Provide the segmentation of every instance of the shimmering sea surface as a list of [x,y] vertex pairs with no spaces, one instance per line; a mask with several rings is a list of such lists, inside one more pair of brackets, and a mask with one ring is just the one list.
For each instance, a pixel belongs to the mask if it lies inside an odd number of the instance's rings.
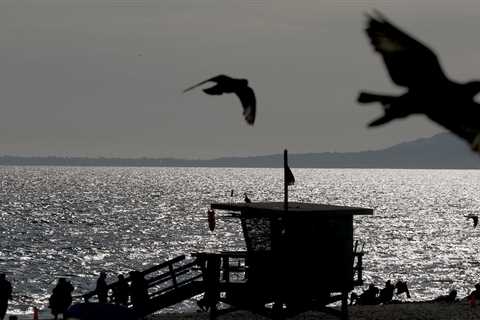
[[[58,276],[66,276],[76,288],[74,294],[80,294],[93,289],[99,270],[107,270],[110,281],[114,281],[117,273],[125,273],[133,269],[143,269],[175,256],[200,251],[245,249],[239,223],[236,219],[218,219],[215,232],[208,231],[206,212],[211,202],[243,201],[243,192],[247,192],[253,201],[283,201],[283,171],[279,169],[196,168],[5,167],[0,167],[0,268],[14,284],[14,297],[10,310],[16,312],[31,312],[31,306],[44,307]],[[407,281],[414,300],[431,299],[456,287],[460,296],[465,296],[480,279],[480,227],[476,229],[464,216],[471,213],[480,213],[480,171],[458,170],[312,169],[293,169],[297,183],[290,188],[290,200],[374,208],[374,216],[356,216],[354,223],[354,237],[365,243],[364,273],[365,285],[372,282],[381,287],[387,279]],[[191,300],[173,307],[180,312],[193,307]],[[230,197],[230,189],[235,189],[236,196]]]

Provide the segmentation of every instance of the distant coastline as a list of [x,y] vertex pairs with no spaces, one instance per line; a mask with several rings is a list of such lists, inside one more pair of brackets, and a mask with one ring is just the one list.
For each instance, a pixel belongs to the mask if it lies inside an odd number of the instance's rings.
[[[387,148],[379,150],[358,152],[289,154],[289,160],[290,166],[296,168],[381,168],[404,169],[480,169],[480,155],[473,153],[465,143],[456,137],[448,133],[441,133],[429,138],[425,138],[403,143]],[[261,168],[277,168],[283,166],[283,155],[280,153],[272,155],[244,157],[227,157],[205,160],[165,158],[114,158],[62,157],[52,156],[44,157],[0,156],[0,165],[21,166],[97,166],[132,167],[230,167]]]

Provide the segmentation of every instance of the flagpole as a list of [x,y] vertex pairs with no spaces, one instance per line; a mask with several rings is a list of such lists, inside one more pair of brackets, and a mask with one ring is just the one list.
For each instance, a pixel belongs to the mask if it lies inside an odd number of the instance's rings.
[[287,176],[288,160],[288,156],[287,154],[288,152],[286,148],[284,151],[284,211],[288,211],[288,185]]

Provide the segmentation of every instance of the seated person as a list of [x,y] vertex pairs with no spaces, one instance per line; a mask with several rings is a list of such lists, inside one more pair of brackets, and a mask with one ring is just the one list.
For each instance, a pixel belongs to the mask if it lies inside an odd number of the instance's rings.
[[379,290],[378,288],[373,285],[375,284],[370,284],[367,290],[364,291],[360,296],[359,300],[359,304],[366,305],[371,305],[378,304],[378,299],[377,297]]
[[442,295],[438,297],[433,300],[435,302],[441,302],[452,303],[456,301],[457,294],[457,290],[453,289],[452,289],[448,295]]
[[391,284],[391,282],[389,279],[385,284],[385,288],[383,288],[380,292],[379,302],[382,303],[390,303],[393,297],[395,286]]
[[470,304],[474,305],[480,298],[480,283],[476,283],[478,284],[475,284],[475,290],[473,291],[467,296],[467,300],[468,300]]
[[397,290],[396,294],[398,295],[404,293],[406,293],[406,297],[409,298],[411,298],[408,287],[406,282],[402,281],[397,281],[395,287]]

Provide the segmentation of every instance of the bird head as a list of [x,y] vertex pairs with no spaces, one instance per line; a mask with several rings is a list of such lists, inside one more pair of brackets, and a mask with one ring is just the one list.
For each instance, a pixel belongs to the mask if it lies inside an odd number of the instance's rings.
[[480,81],[472,81],[465,84],[465,87],[469,95],[471,95],[472,98],[476,96],[476,95],[480,93]]

